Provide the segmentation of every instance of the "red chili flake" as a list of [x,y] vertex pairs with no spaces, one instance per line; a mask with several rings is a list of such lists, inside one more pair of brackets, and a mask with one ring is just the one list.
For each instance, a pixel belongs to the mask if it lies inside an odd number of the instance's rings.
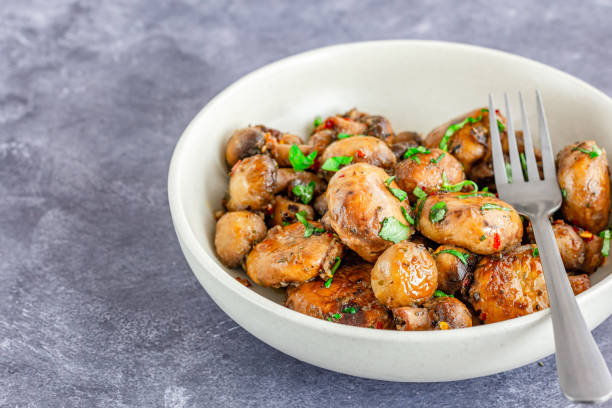
[[499,198],[499,195],[496,191],[495,196],[497,198]]
[[356,152],[356,156],[360,158],[364,158],[365,157],[365,153],[363,151],[359,150]]
[[316,172],[317,171],[318,171],[321,165],[319,158],[315,158],[314,162],[313,163],[310,167],[309,169],[311,169]]
[[487,316],[486,313],[485,314],[484,312],[480,314],[480,318],[483,322],[485,321]]
[[493,246],[495,250],[497,250],[499,249],[501,245],[501,241],[500,237],[498,233],[495,233],[494,238],[494,246]]
[[334,121],[330,119],[326,119],[325,124],[324,124],[326,129],[332,129],[336,126],[335,125]]
[[500,113],[499,109],[497,109],[495,110],[496,114],[500,114]]
[[331,232],[327,232],[327,236],[331,238],[332,236],[333,238],[333,234]]
[[338,176],[340,177],[338,178],[342,178],[346,175],[342,174]]
[[383,323],[379,321],[376,324],[376,329],[382,329],[383,327]]

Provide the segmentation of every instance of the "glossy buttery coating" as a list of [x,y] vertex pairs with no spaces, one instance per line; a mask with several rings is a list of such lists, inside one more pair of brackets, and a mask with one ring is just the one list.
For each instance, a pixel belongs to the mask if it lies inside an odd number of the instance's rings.
[[561,210],[564,218],[569,222],[595,233],[605,229],[608,224],[610,207],[610,181],[608,163],[605,149],[601,149],[601,154],[593,158],[588,154],[579,150],[593,151],[596,146],[595,141],[587,141],[569,145],[560,151],[557,157],[557,176],[560,187],[566,191]]
[[[410,195],[411,199],[415,199],[413,191],[417,186],[427,193],[432,193],[438,190],[442,187],[443,181],[442,174],[445,174],[449,184],[456,184],[464,181],[465,177],[461,163],[450,154],[439,149],[435,148],[431,148],[429,154],[417,154],[410,158],[405,159],[398,163],[395,169],[396,180],[400,187]],[[436,162],[431,161],[440,159]]]
[[[465,304],[453,297],[438,297],[430,300],[425,303],[423,307],[406,306],[392,309],[397,330],[406,331],[414,331],[463,328],[472,326],[472,316]],[[443,326],[444,322],[449,326]]]
[[255,243],[262,240],[265,237],[267,229],[263,219],[257,214],[247,211],[226,212],[217,222],[215,234],[215,246],[217,254],[222,262],[227,266],[232,268],[239,266],[244,258],[252,248]]
[[[334,174],[329,183],[326,196],[330,224],[344,244],[356,252],[365,260],[373,263],[383,251],[393,243],[378,236],[383,220],[388,217],[394,217],[398,220],[405,220],[401,209],[402,205],[410,214],[411,210],[407,199],[401,202],[389,191],[384,182],[390,177],[383,169],[364,163],[357,163],[343,168]],[[398,186],[393,182],[391,186],[398,189]],[[415,231],[410,226],[410,234]]]
[[[448,294],[454,294],[460,292],[464,295],[471,282],[474,268],[478,258],[477,256],[462,248],[446,245],[441,245],[433,254],[435,260],[438,273],[438,289]],[[467,255],[466,264],[464,264],[461,259],[449,252],[442,252],[451,250]]]
[[372,271],[372,288],[376,297],[389,308],[394,308],[421,304],[432,297],[437,287],[438,275],[435,260],[429,252],[426,247],[407,241],[402,241],[386,249],[378,259]]
[[322,165],[328,158],[339,156],[346,156],[353,157],[352,163],[367,163],[388,170],[395,168],[396,160],[395,156],[387,144],[378,138],[370,136],[353,136],[338,140],[332,143],[326,148],[321,157]]
[[[471,193],[439,193],[430,195],[426,198],[419,217],[418,227],[420,232],[427,237],[439,243],[457,246],[477,254],[486,255],[506,250],[520,244],[523,233],[523,226],[519,215],[510,204],[494,197],[470,196]],[[446,216],[440,221],[435,223],[430,220],[430,213],[432,206],[441,201],[445,201],[447,207]],[[505,209],[482,209],[484,204],[496,205]]]
[[309,205],[307,205],[290,200],[282,196],[276,196],[273,204],[272,221],[273,225],[283,225],[295,223],[297,221],[295,214],[301,211],[305,211],[307,220],[314,220],[314,209]]
[[[488,112],[483,112],[483,108],[479,108],[460,116],[437,127],[430,132],[424,139],[424,145],[430,148],[439,147],[441,141],[449,126],[459,123],[468,117],[477,118],[481,116],[481,120],[474,123],[468,123],[452,135],[448,142],[448,151],[462,163],[466,172],[469,172],[472,166],[484,157],[488,150],[489,128],[489,117]],[[506,119],[501,115],[497,114],[498,119],[505,123]]]
[[491,323],[505,320],[529,314],[547,308],[549,304],[543,273],[539,257],[533,257],[533,251],[536,245],[525,245],[503,254],[488,256],[481,259],[475,269],[473,282],[469,292],[469,300],[481,320],[485,323]]
[[[287,299],[284,306],[301,313],[322,319],[330,319],[334,322],[355,326],[385,329],[392,328],[392,320],[388,311],[375,297],[370,286],[370,272],[372,264],[362,263],[346,266],[342,266],[335,272],[330,288],[325,288],[323,281],[315,280],[287,289]],[[354,309],[355,313],[351,313]]]
[[[305,227],[299,222],[283,227],[277,226],[269,230],[265,239],[255,246],[246,259],[246,271],[249,277],[257,284],[268,287],[284,287],[288,285],[309,281],[319,275],[328,276],[336,258],[342,256],[343,248],[339,240],[329,233],[315,234],[308,238],[304,237]],[[322,224],[312,221],[312,225],[320,228]]]
[[226,149],[226,162],[230,167],[240,160],[257,154],[263,154],[266,150],[266,140],[265,133],[257,127],[247,127],[235,131],[229,139]]
[[275,161],[268,156],[264,155],[255,155],[242,160],[235,164],[230,174],[230,179],[228,191],[229,196],[225,204],[228,210],[232,211],[245,210],[264,210],[274,197],[274,191],[276,183],[277,167]]

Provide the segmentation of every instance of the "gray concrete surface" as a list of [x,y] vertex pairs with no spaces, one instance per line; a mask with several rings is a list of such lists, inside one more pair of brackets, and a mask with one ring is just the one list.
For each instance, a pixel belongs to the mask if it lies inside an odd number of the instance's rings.
[[[441,2],[313,1],[309,2],[135,1],[46,1],[3,0],[0,5],[0,407],[318,407],[322,406],[449,407],[572,407],[559,393],[553,357],[513,371],[474,380],[442,384],[395,384],[344,376],[302,363],[261,343],[230,320],[208,297],[184,262],[172,228],[166,196],[167,166],[175,143],[185,125],[211,97],[245,73],[282,57],[320,46],[351,41],[392,38],[420,38],[472,43],[506,50],[547,63],[575,75],[612,94],[612,5],[610,1],[567,2]],[[608,320],[593,332],[608,361],[612,363],[612,320]]]

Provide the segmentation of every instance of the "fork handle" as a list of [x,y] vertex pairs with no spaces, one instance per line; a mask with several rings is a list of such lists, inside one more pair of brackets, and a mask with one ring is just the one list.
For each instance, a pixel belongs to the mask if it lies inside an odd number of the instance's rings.
[[566,275],[565,269],[561,258],[552,227],[547,215],[541,215],[531,219],[533,229],[538,247],[546,284],[550,305],[555,341],[557,370],[561,388],[567,398],[574,401],[597,402],[604,402],[612,396],[612,377],[604,359],[580,311]]

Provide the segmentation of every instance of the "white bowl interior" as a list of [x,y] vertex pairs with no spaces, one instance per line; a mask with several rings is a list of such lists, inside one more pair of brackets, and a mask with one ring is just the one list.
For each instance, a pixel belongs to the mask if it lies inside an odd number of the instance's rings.
[[[489,92],[495,95],[498,106],[502,107],[503,91],[511,92],[516,128],[520,129],[516,91],[522,91],[526,98],[532,132],[537,130],[534,89],[542,91],[555,151],[577,139],[594,139],[608,151],[612,151],[612,139],[606,135],[612,127],[612,101],[602,93],[573,77],[541,64],[517,56],[476,47],[445,43],[410,41],[386,41],[337,46],[309,52],[274,63],[242,78],[219,95],[202,110],[185,131],[177,147],[171,166],[169,192],[173,220],[184,251],[198,255],[190,263],[205,286],[207,279],[218,279],[222,270],[233,276],[244,276],[243,271],[226,269],[216,258],[214,248],[215,210],[220,209],[228,178],[224,155],[225,145],[233,130],[251,124],[262,124],[308,137],[315,115],[324,116],[356,107],[363,111],[388,117],[396,131],[415,130],[424,133],[451,118],[479,106],[487,106]],[[435,370],[417,377],[376,365],[360,367],[359,375],[394,380],[448,380],[489,373],[523,364],[552,352],[552,337],[540,338],[545,331],[540,331],[535,350],[523,360],[510,361],[514,351],[499,337],[499,354],[507,353],[506,360],[481,371],[465,370],[464,362],[457,360],[454,372],[448,363],[448,373],[439,376]],[[295,350],[267,336],[264,329],[250,325],[249,330],[266,341],[295,356],[325,367],[356,374],[352,366],[333,362],[330,356],[319,359],[306,357],[303,350]],[[252,290],[277,303],[284,299],[283,291],[252,286]],[[229,280],[219,284],[236,296],[245,296],[238,283]],[[591,327],[610,315],[610,310],[601,310],[587,318]],[[611,286],[609,277],[580,296],[586,299],[602,288]],[[594,284],[608,276],[611,266],[605,266],[592,276]],[[336,333],[357,333],[350,327],[326,324]],[[494,324],[502,333],[519,326],[503,322]],[[462,329],[444,334],[447,338],[466,339]],[[309,330],[300,317],[291,317],[299,329]],[[395,365],[402,368],[417,361],[414,356]],[[491,333],[493,328],[478,327],[464,330]],[[523,329],[528,330],[536,324],[534,319],[524,321]],[[376,335],[394,342],[399,338],[388,339],[390,334],[377,331]],[[409,335],[434,336],[421,333],[390,333],[396,336]],[[599,298],[599,307],[609,308],[608,304]],[[276,316],[289,317],[274,309]],[[529,345],[523,345],[521,350],[529,350]]]

